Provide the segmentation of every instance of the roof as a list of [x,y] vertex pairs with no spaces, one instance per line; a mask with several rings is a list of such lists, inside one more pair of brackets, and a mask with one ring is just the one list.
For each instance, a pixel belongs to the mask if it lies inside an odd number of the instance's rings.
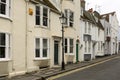
[[83,18],[93,23],[94,24],[96,24],[95,19],[92,13],[88,12],[89,11],[84,11],[83,14]]
[[[104,28],[100,21],[100,14],[96,11],[93,12],[85,11],[84,10],[82,18],[89,21],[90,22],[96,25],[100,28],[104,30]],[[98,18],[98,23],[95,19],[95,17]]]

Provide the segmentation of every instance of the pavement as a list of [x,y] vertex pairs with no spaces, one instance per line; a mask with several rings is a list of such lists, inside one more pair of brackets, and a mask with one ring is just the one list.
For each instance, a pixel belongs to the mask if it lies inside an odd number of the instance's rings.
[[64,73],[69,71],[73,70],[87,66],[100,62],[104,61],[105,60],[119,56],[120,56],[120,54],[116,54],[116,55],[107,56],[101,57],[99,57],[93,60],[89,61],[85,61],[71,64],[65,65],[65,70],[61,70],[61,67],[54,68],[50,68],[40,69],[39,71],[30,73],[25,73],[27,74],[17,76],[10,78],[5,78],[7,77],[0,78],[0,80],[45,80],[49,77]]

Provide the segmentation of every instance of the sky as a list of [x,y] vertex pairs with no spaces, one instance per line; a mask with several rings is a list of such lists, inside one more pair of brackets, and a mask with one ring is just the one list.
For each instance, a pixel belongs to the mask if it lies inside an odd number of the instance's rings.
[[110,0],[85,0],[86,2],[86,9],[89,10],[87,9],[92,8],[97,11],[101,14],[107,13],[115,11],[117,15],[117,19],[118,19],[120,25],[120,1],[118,0],[112,0],[114,1]]

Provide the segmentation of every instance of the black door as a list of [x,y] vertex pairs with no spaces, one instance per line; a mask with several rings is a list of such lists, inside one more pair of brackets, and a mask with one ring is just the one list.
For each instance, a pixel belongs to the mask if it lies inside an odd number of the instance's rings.
[[59,42],[58,41],[54,41],[54,65],[58,65],[58,58],[59,46]]

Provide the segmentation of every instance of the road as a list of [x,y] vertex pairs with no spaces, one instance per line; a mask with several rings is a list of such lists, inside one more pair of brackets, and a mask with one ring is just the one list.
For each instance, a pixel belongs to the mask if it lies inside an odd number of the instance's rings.
[[59,77],[59,78],[53,80],[120,80],[120,58],[116,58],[114,59],[113,59],[104,63],[96,65],[92,67],[86,68],[86,69],[75,72],[72,73],[64,76]]

